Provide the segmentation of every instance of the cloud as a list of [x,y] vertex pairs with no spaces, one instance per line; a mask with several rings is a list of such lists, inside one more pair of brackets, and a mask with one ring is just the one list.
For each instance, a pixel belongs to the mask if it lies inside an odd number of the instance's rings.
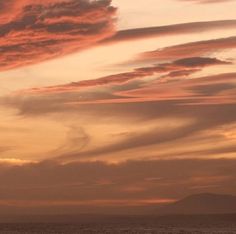
[[[139,98],[146,99],[150,101],[173,100],[178,100],[183,101],[189,104],[212,104],[235,103],[235,96],[234,94],[236,86],[235,80],[236,74],[234,73],[222,74],[209,76],[198,78],[186,80],[178,80],[171,83],[167,82],[159,83],[161,82],[155,82],[148,86],[136,89],[124,91],[117,93],[117,95],[124,96],[131,98]],[[172,72],[170,77],[173,77]]]
[[176,24],[164,26],[150,27],[146,28],[140,28],[123,30],[119,31],[111,37],[103,40],[103,41],[99,42],[103,44],[115,43],[130,40],[134,40],[153,37],[169,36],[174,35],[183,34],[187,34],[203,32],[207,31],[207,32],[224,28],[225,29],[235,28],[236,24],[236,20],[219,20],[217,21],[194,22],[189,23],[177,24]]
[[90,0],[68,0],[38,1],[26,0],[22,1],[12,0],[6,3],[2,1],[0,3],[2,7],[0,13],[1,24],[0,27],[0,51],[1,55],[0,62],[0,70],[4,70],[40,62],[49,59],[67,54],[90,46],[107,37],[110,37],[114,32],[114,16],[116,9],[111,6],[110,0],[88,1]]
[[132,40],[156,36],[174,35],[179,34],[215,30],[222,28],[234,28],[236,25],[236,20],[211,21],[205,22],[197,22],[156,27],[125,30],[115,33],[114,26],[114,17],[116,9],[112,7],[109,0],[90,1],[86,0],[68,0],[64,1],[60,0],[48,1],[41,2],[41,1],[24,0],[19,3],[15,0],[0,2],[1,6],[0,16],[1,22],[0,29],[1,33],[0,48],[1,55],[0,64],[0,70],[10,69],[27,65],[33,64],[65,55],[89,47],[98,43],[106,44],[126,40]]
[[208,56],[213,53],[217,52],[231,49],[236,48],[236,37],[229,37],[227,38],[223,38],[210,40],[194,42],[168,47],[161,49],[144,53],[140,55],[139,59],[142,60],[150,60],[165,59],[163,60],[172,59],[176,59],[185,58],[189,57],[190,50],[193,57],[204,56]]
[[[172,99],[165,98],[162,100],[162,95],[158,93],[160,89],[147,90],[145,94],[150,95],[146,98],[144,97],[136,100],[120,104],[114,100],[113,104],[101,106],[89,105],[82,107],[78,104],[74,106],[81,115],[86,108],[95,108],[95,110],[86,111],[92,115],[99,116],[105,119],[109,119],[107,115],[116,122],[116,117],[127,123],[132,120],[131,124],[137,124],[135,132],[130,131],[128,134],[117,140],[113,136],[113,142],[109,143],[105,142],[95,148],[87,148],[81,151],[63,154],[59,155],[58,160],[62,161],[81,160],[103,158],[109,159],[114,153],[118,157],[117,160],[127,157],[129,158],[144,157],[143,154],[148,149],[149,154],[156,158],[176,158],[201,157],[205,158],[218,157],[225,157],[229,156],[235,152],[235,143],[233,135],[230,141],[223,135],[229,131],[220,128],[226,126],[235,124],[235,94],[234,96],[236,86],[223,83],[217,85],[203,84],[198,87],[195,94],[186,99],[182,98],[182,93],[173,89],[169,91],[169,95],[175,95],[174,92],[178,93],[181,97]],[[142,126],[147,126],[149,121],[158,121],[152,128],[145,131],[140,130]],[[228,98],[223,95],[216,98],[215,95],[228,90],[233,95]],[[165,119],[169,124],[163,124],[164,129],[160,129],[158,122],[161,124]],[[213,145],[207,141],[219,142]],[[154,97],[155,94],[160,95],[159,99]],[[185,123],[175,126],[179,121]],[[199,94],[199,90],[208,94]],[[232,134],[236,131],[232,125]],[[191,87],[186,88],[191,92]],[[188,147],[192,144],[192,149]],[[193,89],[197,88],[193,85]],[[117,107],[117,111],[113,110]],[[169,147],[173,147],[172,151]],[[204,96],[211,96],[208,98]]]
[[[73,144],[66,143],[63,147],[63,151],[59,150],[56,154],[57,160],[64,162],[79,160],[88,160],[105,159],[109,161],[115,153],[114,158],[119,161],[125,158],[142,157],[148,146],[149,157],[165,158],[202,157],[208,158],[213,157],[230,157],[234,152],[235,138],[228,140],[225,134],[232,134],[220,129],[225,126],[232,125],[231,129],[234,133],[235,113],[235,96],[236,90],[235,73],[230,73],[211,76],[207,76],[194,79],[178,80],[163,82],[156,81],[140,86],[124,86],[123,90],[116,87],[107,94],[108,90],[103,91],[99,90],[91,92],[90,97],[84,92],[85,100],[80,100],[81,92],[52,93],[52,94],[16,96],[4,101],[4,105],[18,109],[20,115],[25,117],[44,116],[48,114],[53,114],[53,120],[58,116],[63,116],[63,121],[69,118],[74,119],[84,127],[81,133],[81,127],[75,127],[74,132],[69,140],[73,139]],[[126,134],[115,138],[108,129],[104,133],[106,137],[97,143],[95,148],[93,141],[96,137],[96,132],[91,131],[87,124],[91,126],[120,126],[121,122],[126,129]],[[83,144],[82,148],[74,147]],[[151,121],[151,127],[147,127]],[[188,149],[191,144],[192,149]],[[159,125],[163,126],[161,130]]]
[[205,67],[209,66],[220,65],[228,65],[233,63],[224,61],[214,58],[202,57],[191,57],[187,58],[176,60],[170,63],[164,63],[149,67],[144,67],[138,68],[133,71],[129,72],[112,75],[107,76],[92,80],[87,80],[78,82],[74,82],[69,84],[55,86],[38,88],[34,88],[26,90],[19,91],[19,94],[25,95],[26,94],[48,94],[68,92],[78,91],[85,88],[100,86],[109,85],[113,85],[125,83],[137,79],[152,76],[156,74],[169,73],[169,77],[175,77],[180,76],[185,77],[190,75],[195,72],[200,70]]
[[128,212],[133,207],[155,205],[173,200],[182,198],[190,194],[195,193],[208,192],[236,194],[235,185],[236,174],[234,169],[236,165],[235,159],[228,160],[224,159],[211,159],[205,160],[190,159],[186,160],[144,160],[128,161],[118,164],[109,164],[102,162],[76,162],[62,165],[51,161],[17,166],[14,165],[0,164],[0,198],[1,214],[12,213],[18,212],[22,214],[29,212],[36,213],[43,210],[44,213],[53,212],[68,213],[82,213],[86,211],[101,212],[109,212],[109,207],[113,207],[113,212],[119,211],[119,207],[123,207],[123,212]]
[[223,3],[233,1],[231,0],[178,0],[180,1],[191,2],[201,4],[218,3]]
[[172,63],[178,66],[195,68],[198,67],[204,67],[214,65],[231,64],[230,62],[222,61],[218,59],[214,58],[200,57],[189,57],[191,58],[186,58],[177,60],[174,62]]
[[[140,67],[125,73],[115,74],[97,79],[77,82],[61,85],[24,90],[1,98],[1,105],[19,110],[16,120],[35,121],[36,115],[43,122],[47,120],[59,122],[54,128],[67,127],[68,131],[53,152],[48,152],[41,157],[55,160],[38,162],[27,160],[27,155],[19,155],[24,159],[10,158],[0,159],[0,214],[13,213],[33,213],[42,212],[47,213],[110,212],[110,207],[114,213],[120,208],[125,213],[131,210],[134,214],[137,207],[146,207],[181,198],[193,193],[207,192],[236,194],[235,150],[236,136],[236,109],[235,102],[236,87],[235,72],[215,75],[201,75],[189,78],[192,74],[201,71],[206,67],[232,65],[231,62],[212,57],[212,53],[236,47],[235,37],[219,39],[183,44],[145,53],[140,59],[156,61],[153,65]],[[1,70],[35,63],[73,52],[91,45],[158,36],[186,33],[195,33],[200,31],[236,27],[236,21],[201,22],[142,29],[125,30],[114,35],[113,25],[115,10],[109,1],[59,0],[44,1],[16,0],[0,1],[0,50],[1,54],[0,65]],[[0,152],[8,151],[3,141]],[[15,131],[11,133],[5,129],[7,133],[15,139]],[[24,146],[29,147],[28,140],[21,138],[26,142]],[[37,137],[34,145],[41,145]],[[13,145],[13,151],[22,152]],[[167,61],[156,63],[158,59]],[[35,131],[35,135],[45,133]],[[224,157],[232,159],[215,159]],[[53,132],[49,137],[53,139]]]
[[10,166],[15,165],[17,166],[31,163],[34,161],[27,160],[23,160],[15,158],[4,158],[0,159],[0,165],[3,164],[12,165]]

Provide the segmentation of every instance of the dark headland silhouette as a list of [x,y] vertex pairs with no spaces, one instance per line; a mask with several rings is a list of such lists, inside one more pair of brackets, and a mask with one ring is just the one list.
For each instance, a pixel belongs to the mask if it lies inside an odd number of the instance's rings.
[[172,214],[178,214],[182,215],[183,214],[187,215],[200,214],[231,214],[235,213],[236,215],[236,196],[232,195],[213,194],[209,193],[203,193],[201,194],[197,194],[189,196],[183,199],[177,201],[173,203],[160,207],[156,209],[156,212],[161,215]]

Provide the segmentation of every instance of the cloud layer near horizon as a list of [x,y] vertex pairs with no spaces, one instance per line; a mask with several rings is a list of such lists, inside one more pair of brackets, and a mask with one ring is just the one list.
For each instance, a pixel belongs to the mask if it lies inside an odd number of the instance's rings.
[[236,193],[235,186],[236,173],[234,169],[236,165],[235,159],[227,160],[222,159],[214,160],[142,160],[130,161],[119,164],[109,164],[102,162],[86,162],[65,164],[63,165],[53,162],[48,161],[34,164],[27,164],[20,166],[14,166],[6,164],[0,164],[0,205],[1,209],[0,214],[9,214],[18,212],[22,215],[32,212],[47,212],[51,213],[58,212],[65,214],[69,211],[71,213],[78,213],[88,211],[109,213],[111,206],[113,214],[120,210],[128,212],[135,212],[135,207],[142,207],[141,212],[145,211],[145,207],[150,205],[155,206],[181,198],[193,193],[201,193],[210,190],[216,193]]
[[68,0],[64,1],[60,0],[38,1],[26,0],[22,1],[12,0],[10,1],[1,1],[0,20],[1,20],[0,29],[0,51],[1,55],[0,62],[0,70],[4,70],[40,62],[49,59],[64,55],[88,47],[105,38],[114,34],[114,16],[116,9],[111,6],[110,0],[88,1],[90,0]]

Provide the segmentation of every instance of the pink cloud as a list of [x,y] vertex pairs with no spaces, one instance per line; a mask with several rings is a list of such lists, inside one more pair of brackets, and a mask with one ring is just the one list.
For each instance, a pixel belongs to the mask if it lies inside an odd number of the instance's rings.
[[236,20],[216,20],[218,21],[193,22],[187,23],[177,24],[162,26],[153,27],[141,28],[136,28],[132,29],[122,30],[113,35],[113,36],[102,41],[100,42],[105,44],[110,43],[116,43],[121,41],[134,40],[153,37],[159,37],[175,35],[182,34],[187,34],[203,32],[207,31],[207,32],[219,29],[234,28],[236,27]]
[[0,27],[0,51],[1,55],[0,62],[0,70],[8,69],[36,63],[49,59],[67,54],[90,46],[105,38],[110,37],[114,32],[114,16],[116,9],[111,6],[110,0],[88,1],[90,0],[68,0],[38,1],[26,0],[22,1],[12,0],[6,3],[2,1],[0,3],[2,7],[0,13],[1,24]]
[[229,37],[227,38],[213,39],[211,40],[201,41],[183,44],[163,48],[158,50],[146,52],[140,55],[139,58],[141,60],[147,60],[166,59],[174,59],[185,58],[189,57],[189,53],[190,54],[195,57],[196,56],[207,56],[213,53],[225,50],[236,48],[236,37]]
[[48,87],[36,88],[21,91],[18,93],[25,94],[48,94],[77,91],[83,89],[99,86],[121,84],[126,83],[133,80],[155,75],[156,74],[163,74],[167,73],[167,77],[176,77],[180,76],[185,77],[190,75],[195,72],[200,70],[205,67],[209,66],[218,65],[224,65],[231,64],[230,62],[222,61],[215,58],[199,57],[193,57],[191,58],[186,58],[177,60],[170,63],[165,63],[154,66],[138,68],[130,72],[116,74],[92,80],[86,80],[63,85],[53,86]]

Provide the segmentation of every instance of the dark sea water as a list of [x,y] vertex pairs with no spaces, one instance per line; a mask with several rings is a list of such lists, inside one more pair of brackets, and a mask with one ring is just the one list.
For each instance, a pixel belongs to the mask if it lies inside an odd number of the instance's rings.
[[11,222],[5,223],[0,223],[0,234],[124,234],[197,234],[236,234],[236,215],[204,216],[168,216],[160,217],[152,216],[122,217],[111,217],[109,216],[101,218],[91,218],[89,221],[87,218],[81,217],[70,218],[71,222],[65,222],[65,220],[58,220],[55,222],[47,223],[47,221],[39,222],[39,220],[30,223],[25,221],[26,220],[16,223]]
[[103,234],[118,234],[122,233],[131,234],[137,234],[141,233],[148,234],[155,234],[153,233],[162,234],[222,234],[236,234],[236,227],[227,226],[223,227],[193,227],[167,226],[159,226],[133,225],[127,226],[121,225],[108,225],[88,224],[84,225],[80,224],[0,224],[0,233],[3,234],[68,234],[84,234],[82,233],[89,234],[98,234],[96,233]]

